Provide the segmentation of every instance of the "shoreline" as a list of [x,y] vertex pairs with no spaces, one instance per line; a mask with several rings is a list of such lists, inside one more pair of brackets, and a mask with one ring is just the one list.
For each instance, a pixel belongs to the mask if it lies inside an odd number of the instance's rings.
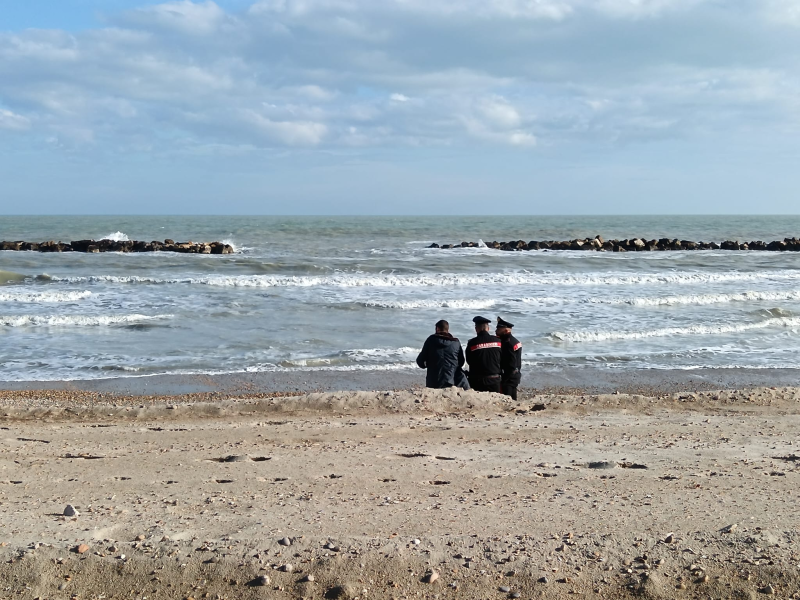
[[[330,392],[340,391],[409,390],[424,388],[425,372],[420,369],[383,371],[312,371],[209,374],[177,374],[78,380],[0,382],[0,392],[43,390],[129,396],[163,396],[206,395],[237,396],[260,394]],[[656,395],[671,393],[765,387],[786,387],[800,384],[800,369],[720,369],[672,370],[650,369],[619,370],[590,368],[562,368],[558,369],[529,369],[524,371],[520,393],[524,399],[540,394],[605,394],[617,392],[631,394]]]

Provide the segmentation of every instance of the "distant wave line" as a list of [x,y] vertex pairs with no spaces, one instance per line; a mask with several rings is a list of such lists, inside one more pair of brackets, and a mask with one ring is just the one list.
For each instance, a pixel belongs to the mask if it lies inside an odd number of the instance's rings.
[[42,276],[42,279],[77,284],[96,283],[145,284],[177,284],[264,288],[287,287],[383,287],[387,288],[412,287],[445,287],[475,285],[521,285],[614,286],[664,284],[688,285],[692,284],[778,280],[800,280],[800,270],[782,270],[745,273],[734,271],[721,273],[679,272],[636,274],[582,274],[546,273],[540,274],[524,272],[516,273],[449,274],[389,274],[371,275],[356,273],[347,273],[324,276],[288,276],[266,275],[210,276],[167,279],[154,277],[105,275],[72,277]]
[[648,330],[630,331],[586,330],[569,331],[565,332],[556,331],[549,334],[552,339],[568,342],[583,342],[642,339],[646,338],[703,335],[714,335],[730,333],[737,333],[774,327],[793,329],[800,327],[800,317],[779,317],[764,320],[759,322],[723,325],[694,325],[683,327],[671,327]]
[[132,324],[153,321],[171,319],[174,315],[156,315],[152,316],[137,314],[130,314],[126,315],[106,315],[96,316],[74,315],[28,315],[0,316],[0,325],[8,327],[24,327],[28,326],[41,327],[76,326],[93,327]]

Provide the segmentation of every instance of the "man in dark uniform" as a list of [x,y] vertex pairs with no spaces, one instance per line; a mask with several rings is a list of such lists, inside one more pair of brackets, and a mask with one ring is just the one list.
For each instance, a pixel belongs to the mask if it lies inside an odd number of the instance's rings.
[[459,340],[449,333],[449,323],[445,320],[440,320],[435,325],[435,333],[427,338],[416,360],[419,367],[427,369],[426,386],[430,388],[445,388],[456,386],[468,389],[469,385],[462,370],[465,360],[464,354]]
[[477,336],[469,340],[466,351],[466,361],[470,368],[469,373],[469,384],[477,391],[484,391],[502,393],[501,382],[501,340],[489,333],[489,326],[490,320],[476,315],[473,319]]
[[512,329],[514,325],[498,317],[497,319],[496,334],[500,339],[502,344],[501,349],[502,393],[509,396],[514,400],[517,400],[517,389],[521,379],[522,353],[522,344],[512,334]]

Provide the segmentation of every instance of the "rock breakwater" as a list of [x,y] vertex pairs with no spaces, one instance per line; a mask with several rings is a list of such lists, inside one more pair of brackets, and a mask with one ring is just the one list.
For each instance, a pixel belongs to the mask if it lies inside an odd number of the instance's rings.
[[147,241],[127,240],[121,241],[106,239],[99,240],[80,240],[67,242],[57,241],[32,242],[18,241],[0,241],[0,250],[17,251],[62,252],[79,252],[88,253],[111,252],[169,252],[203,254],[234,254],[234,249],[231,245],[219,241],[209,242],[176,242],[170,238],[163,241]]
[[430,244],[429,248],[448,249],[470,247],[484,247],[506,251],[555,250],[571,250],[613,252],[664,251],[734,250],[773,251],[800,251],[800,239],[795,237],[771,242],[757,241],[743,242],[728,240],[720,242],[712,242],[694,241],[664,238],[656,239],[637,238],[605,240],[599,235],[593,238],[575,239],[563,241],[531,241],[517,240],[502,242],[494,241],[485,243],[464,241],[454,244]]

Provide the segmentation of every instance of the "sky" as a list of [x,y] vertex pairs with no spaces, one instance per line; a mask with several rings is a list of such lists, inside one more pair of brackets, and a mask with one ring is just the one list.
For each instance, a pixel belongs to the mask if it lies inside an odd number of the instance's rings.
[[0,0],[0,214],[434,214],[438,215],[591,214],[799,214],[800,203],[800,0],[174,0]]

